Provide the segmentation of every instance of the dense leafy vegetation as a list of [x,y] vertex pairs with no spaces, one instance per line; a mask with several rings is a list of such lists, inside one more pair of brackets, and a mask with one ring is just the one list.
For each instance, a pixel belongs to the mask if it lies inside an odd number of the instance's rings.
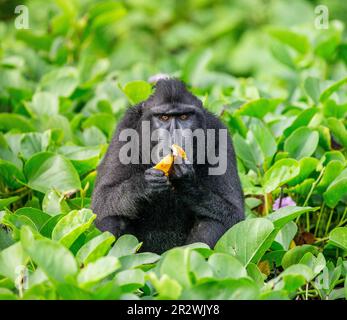
[[[347,205],[347,131],[346,124],[347,102],[346,86],[347,43],[343,20],[346,21],[347,7],[343,1],[329,1],[329,29],[314,28],[314,2],[296,1],[196,1],[55,1],[51,2],[28,0],[30,30],[14,29],[14,1],[2,1],[0,32],[0,299],[334,299],[347,297]],[[186,81],[209,109],[220,116],[232,132],[238,159],[238,166],[246,199],[247,219],[231,228],[213,248],[198,244],[172,249],[162,255],[137,251],[142,246],[134,236],[126,235],[116,239],[108,232],[101,233],[93,224],[95,216],[89,207],[97,166],[106,149],[118,120],[128,105],[145,99],[151,92],[150,77],[162,71]]]

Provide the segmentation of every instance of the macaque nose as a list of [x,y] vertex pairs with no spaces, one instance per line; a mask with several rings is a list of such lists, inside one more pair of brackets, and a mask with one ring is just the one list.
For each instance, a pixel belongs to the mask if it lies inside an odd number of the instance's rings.
[[182,129],[176,129],[171,138],[172,144],[175,144],[183,148],[184,150],[185,146],[185,141]]

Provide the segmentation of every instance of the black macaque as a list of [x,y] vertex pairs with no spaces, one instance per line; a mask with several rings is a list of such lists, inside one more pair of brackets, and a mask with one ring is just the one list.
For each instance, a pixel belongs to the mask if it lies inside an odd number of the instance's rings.
[[[99,167],[92,199],[92,209],[97,214],[96,225],[101,231],[109,231],[118,237],[123,234],[133,234],[144,244],[141,250],[161,253],[173,247],[196,242],[203,242],[213,247],[219,238],[232,226],[244,218],[244,202],[232,142],[220,120],[205,109],[199,99],[189,92],[181,81],[174,79],[163,79],[156,82],[155,91],[146,101],[128,109],[118,126],[108,150]],[[181,163],[174,163],[172,171],[168,177],[161,171],[153,169],[154,162],[144,163],[141,153],[144,138],[141,134],[144,121],[150,124],[150,133],[157,129],[167,129],[171,134],[175,128],[179,132],[185,129],[200,129],[204,134],[209,129],[215,129],[216,135],[215,144],[203,144],[203,151],[207,152],[205,156],[211,152],[217,156],[221,149],[225,154],[225,170],[220,174],[210,174],[209,168],[217,166],[206,161],[202,164],[197,161],[197,138],[193,144],[192,161],[181,161]],[[123,129],[135,129],[139,136],[136,146],[140,149],[139,163],[124,164],[120,156],[120,150],[128,141],[121,141],[120,136]],[[218,132],[221,128],[226,132],[224,147],[219,148],[220,142]],[[153,149],[153,141],[149,146]],[[182,143],[176,143],[184,147]]]

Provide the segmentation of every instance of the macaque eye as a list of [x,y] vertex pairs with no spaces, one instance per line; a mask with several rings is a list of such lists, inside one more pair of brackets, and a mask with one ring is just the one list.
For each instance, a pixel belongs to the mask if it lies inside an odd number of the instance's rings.
[[168,121],[169,120],[169,116],[165,115],[160,115],[159,118],[161,121]]
[[179,119],[180,117],[180,120],[187,120],[188,119],[188,115],[187,114],[184,114],[180,115]]

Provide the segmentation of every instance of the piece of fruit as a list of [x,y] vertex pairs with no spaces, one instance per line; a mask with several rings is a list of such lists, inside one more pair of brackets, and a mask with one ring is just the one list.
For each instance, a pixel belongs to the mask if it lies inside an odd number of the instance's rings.
[[169,154],[166,156],[159,162],[154,166],[154,169],[160,170],[164,172],[166,176],[168,176],[171,169],[172,165],[174,161],[174,156],[171,154]]
[[173,152],[174,157],[180,156],[181,157],[185,160],[187,160],[187,156],[186,153],[183,148],[182,148],[178,145],[177,144],[173,144],[171,147],[171,148]]
[[175,144],[171,145],[172,152],[166,156],[152,168],[163,171],[166,176],[168,176],[171,170],[173,164],[176,157],[181,157],[187,161],[187,157],[185,151],[179,146]]

